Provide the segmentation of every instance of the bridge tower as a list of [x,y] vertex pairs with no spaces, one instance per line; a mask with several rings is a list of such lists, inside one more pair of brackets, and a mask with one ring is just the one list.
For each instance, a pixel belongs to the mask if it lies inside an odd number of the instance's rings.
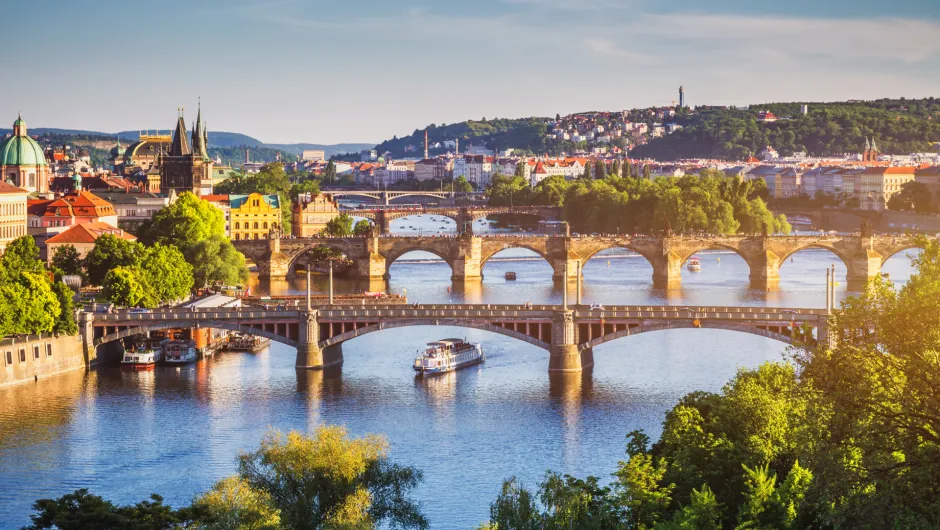
[[577,341],[577,335],[574,320],[574,311],[565,309],[559,311],[555,311],[552,320],[552,331],[549,369],[550,373],[580,372],[585,368],[593,367],[593,351],[590,347],[580,351]]
[[342,350],[340,344],[323,349],[319,348],[319,326],[317,309],[303,312],[299,329],[300,331],[295,365],[298,370],[319,370],[335,366],[340,366],[343,362]]

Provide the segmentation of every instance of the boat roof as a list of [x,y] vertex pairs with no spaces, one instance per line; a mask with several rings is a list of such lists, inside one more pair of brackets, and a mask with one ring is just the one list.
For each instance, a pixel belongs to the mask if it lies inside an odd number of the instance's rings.
[[450,338],[446,339],[442,339],[437,341],[427,343],[430,345],[444,345],[459,344],[464,342],[464,339],[454,338]]

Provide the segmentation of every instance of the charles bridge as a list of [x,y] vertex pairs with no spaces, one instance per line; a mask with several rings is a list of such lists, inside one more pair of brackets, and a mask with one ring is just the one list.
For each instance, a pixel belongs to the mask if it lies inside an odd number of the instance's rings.
[[451,191],[419,190],[412,191],[402,190],[395,191],[381,190],[370,190],[348,189],[324,187],[322,191],[330,194],[335,198],[358,197],[371,199],[381,204],[388,205],[394,200],[406,197],[420,196],[440,199],[453,203],[461,199],[480,199],[486,195],[482,192],[455,192]]
[[503,207],[481,206],[479,207],[422,207],[383,209],[371,209],[367,208],[346,210],[346,213],[371,220],[378,234],[388,234],[390,230],[390,224],[392,220],[418,215],[446,217],[455,221],[458,233],[472,233],[474,221],[493,215],[507,214],[536,216],[546,220],[560,220],[562,212],[561,207],[531,206],[507,206]]
[[553,267],[553,280],[577,280],[582,266],[597,253],[607,249],[622,248],[641,254],[652,265],[654,286],[673,288],[680,286],[682,265],[692,256],[704,250],[729,250],[738,254],[749,265],[751,286],[758,289],[774,289],[778,283],[780,266],[794,253],[811,248],[825,249],[836,255],[846,265],[848,282],[861,285],[879,274],[885,261],[897,253],[918,246],[914,238],[902,236],[853,235],[759,236],[742,235],[706,237],[684,236],[589,236],[577,237],[555,236],[480,236],[463,235],[456,237],[296,238],[234,241],[235,247],[257,266],[261,276],[278,279],[286,278],[309,251],[317,247],[328,247],[340,252],[353,263],[351,274],[358,278],[374,280],[388,278],[391,265],[404,254],[414,251],[425,251],[437,255],[451,267],[453,281],[480,280],[485,263],[500,251],[513,248],[529,249],[545,259]]
[[453,326],[484,330],[517,339],[547,351],[549,372],[578,372],[593,365],[593,348],[610,341],[641,333],[669,329],[692,328],[724,329],[757,335],[792,344],[809,344],[830,340],[828,328],[829,309],[742,307],[609,306],[603,309],[581,305],[494,305],[366,305],[364,300],[361,304],[321,306],[295,310],[270,310],[257,308],[191,309],[160,309],[149,312],[80,313],[81,333],[89,358],[95,358],[97,347],[121,339],[158,330],[211,328],[231,330],[262,337],[296,348],[296,366],[300,369],[322,369],[343,363],[342,343],[366,334],[405,326]]

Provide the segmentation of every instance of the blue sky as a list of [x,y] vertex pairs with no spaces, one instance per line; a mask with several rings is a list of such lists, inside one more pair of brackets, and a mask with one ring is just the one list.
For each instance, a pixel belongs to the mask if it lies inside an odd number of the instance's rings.
[[173,126],[179,105],[194,119],[197,97],[201,97],[210,129],[245,133],[267,142],[375,142],[428,125],[485,117],[515,117],[668,104],[684,84],[689,104],[745,104],[774,101],[940,96],[940,0],[672,0],[481,0],[461,2],[421,0],[165,0],[161,2],[48,0],[16,3],[0,21],[1,34],[24,38],[6,46],[0,64],[9,76],[0,97],[0,118],[12,122],[20,109],[30,125],[110,131]]

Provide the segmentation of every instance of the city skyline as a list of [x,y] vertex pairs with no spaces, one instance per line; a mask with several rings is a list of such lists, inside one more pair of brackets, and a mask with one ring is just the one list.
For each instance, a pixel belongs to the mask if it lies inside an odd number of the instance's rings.
[[[888,6],[872,1],[836,1],[820,5],[802,0],[779,6],[766,2],[717,1],[706,10],[688,1],[669,2],[598,0],[487,0],[469,5],[441,5],[429,1],[397,2],[351,1],[340,6],[300,0],[258,1],[233,4],[212,0],[193,7],[171,0],[157,13],[144,6],[115,3],[20,5],[17,18],[6,17],[0,25],[9,34],[28,28],[41,28],[25,40],[31,44],[3,61],[10,71],[26,71],[39,61],[53,69],[57,61],[72,74],[69,82],[10,83],[0,111],[11,122],[20,110],[30,126],[96,130],[104,132],[172,127],[177,107],[186,107],[187,122],[194,120],[198,96],[210,131],[240,132],[270,143],[377,142],[437,123],[500,117],[548,116],[583,111],[670,105],[684,85],[687,104],[744,105],[775,101],[831,101],[888,97],[929,97],[940,81],[940,8],[925,0],[901,0]],[[99,29],[104,38],[87,38],[74,28]]]

